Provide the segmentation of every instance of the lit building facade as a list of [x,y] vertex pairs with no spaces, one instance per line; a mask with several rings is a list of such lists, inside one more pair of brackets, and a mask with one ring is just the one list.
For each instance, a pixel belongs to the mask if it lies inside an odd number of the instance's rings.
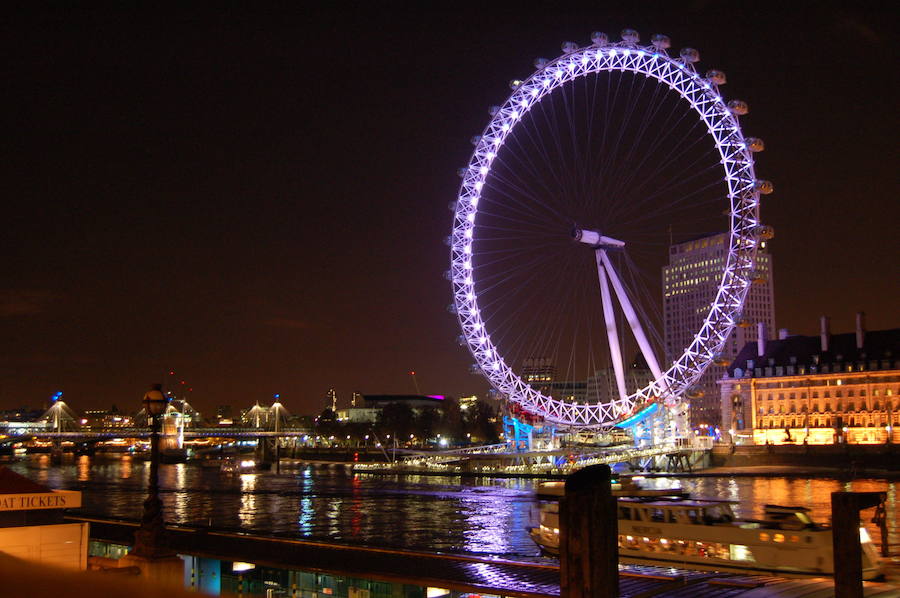
[[337,421],[345,423],[376,423],[382,410],[380,408],[360,407],[351,407],[344,409],[339,409],[336,413]]
[[587,383],[582,380],[556,380],[557,369],[552,359],[548,358],[530,358],[523,361],[521,377],[524,381],[537,390],[556,399],[569,402],[584,403],[587,396]]
[[552,360],[548,358],[536,358],[534,359],[525,359],[522,368],[522,379],[534,388],[540,388],[555,380],[556,372],[556,368]]
[[102,428],[127,427],[132,425],[132,418],[119,412],[114,405],[110,410],[86,410],[83,417],[80,422],[82,426],[94,428]]
[[[728,235],[724,233],[672,245],[669,254],[669,263],[662,271],[664,344],[666,363],[672,363],[693,340],[712,304],[722,278],[728,253]],[[751,288],[746,299],[740,325],[733,330],[722,351],[720,364],[711,364],[689,395],[691,426],[696,427],[701,425],[718,426],[721,419],[718,381],[724,374],[726,365],[736,357],[740,349],[748,342],[756,342],[761,322],[765,331],[775,331],[772,257],[768,252],[767,241],[762,241],[758,249]]]
[[747,345],[720,381],[723,418],[722,426],[738,442],[761,444],[877,444],[900,441],[900,360],[900,329],[865,332],[858,317],[857,333],[830,335],[825,324],[819,337],[793,336]]

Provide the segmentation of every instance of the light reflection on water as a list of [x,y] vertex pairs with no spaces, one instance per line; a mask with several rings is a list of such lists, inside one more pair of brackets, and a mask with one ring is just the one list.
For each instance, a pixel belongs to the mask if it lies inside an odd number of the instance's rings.
[[[266,473],[233,474],[184,464],[160,466],[160,481],[167,520],[174,523],[351,544],[517,557],[536,557],[538,553],[525,528],[535,522],[537,503],[533,494],[537,481],[524,479],[468,479],[426,476],[378,476],[354,473],[344,466],[307,466],[283,467],[281,475]],[[739,517],[760,518],[765,504],[810,506],[814,520],[828,523],[830,514],[830,493],[837,490],[888,491],[888,522],[892,544],[900,543],[897,527],[896,483],[872,478],[847,482],[831,479],[738,477],[730,478],[683,478],[680,485],[695,496],[738,500],[735,509]],[[128,459],[81,458],[53,467],[47,455],[36,455],[11,464],[12,469],[50,487],[83,491],[83,514],[134,520],[139,519],[145,495],[149,464]],[[869,524],[874,539],[879,538],[878,531]]]
[[80,456],[76,458],[77,478],[79,482],[87,482],[90,478],[90,457],[86,456]]
[[257,514],[256,494],[255,493],[258,474],[245,473],[239,475],[240,481],[240,507],[238,512],[238,516],[242,527],[252,527]]

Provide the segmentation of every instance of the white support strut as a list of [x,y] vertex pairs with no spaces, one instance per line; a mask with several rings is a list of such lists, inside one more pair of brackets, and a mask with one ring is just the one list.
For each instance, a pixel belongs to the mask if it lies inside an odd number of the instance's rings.
[[656,358],[625,291],[605,251],[597,250],[598,257],[602,262],[609,276],[623,311],[635,338],[651,372],[656,380],[663,380],[663,375]]
[[610,349],[610,354],[614,369],[617,386],[620,399],[628,396],[625,384],[624,369],[610,291],[607,279],[607,275],[604,263],[606,257],[604,249],[597,249],[595,253],[601,293],[603,312]]

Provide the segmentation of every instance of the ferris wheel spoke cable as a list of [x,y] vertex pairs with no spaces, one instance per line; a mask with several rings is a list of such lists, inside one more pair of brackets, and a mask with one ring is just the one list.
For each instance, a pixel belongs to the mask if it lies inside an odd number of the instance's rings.
[[[608,148],[607,142],[608,134],[610,130],[609,118],[613,110],[609,109],[604,111],[604,124],[602,140],[602,150],[601,161],[599,170],[602,180],[606,179],[608,168],[612,153]],[[616,79],[615,91],[611,95],[607,94],[607,98],[611,98],[608,103],[611,108],[615,107],[621,85],[621,77]],[[608,77],[610,85],[612,77]]]
[[[722,180],[709,176],[719,168],[713,164],[700,169],[694,170],[692,174],[679,176],[675,173],[658,183],[658,187],[653,192],[644,194],[639,192],[643,185],[634,188],[634,192],[638,194],[637,198],[630,207],[630,211],[638,215],[641,220],[659,214],[670,214],[674,211],[694,206],[689,201],[699,194],[707,191],[713,187],[722,185]],[[668,199],[666,205],[647,213],[646,204],[663,197]],[[697,180],[709,181],[701,187],[695,188],[688,193],[674,193],[680,187],[691,186]],[[723,201],[724,195],[710,194],[706,201]],[[703,159],[696,159],[690,164],[693,169]]]
[[[504,256],[509,255],[520,258],[523,251],[521,246],[509,247],[508,245],[494,249],[479,249],[479,256]],[[547,252],[542,252],[538,250],[544,249],[551,250],[559,245],[555,239],[541,243],[533,242],[534,237],[523,237],[523,241],[528,241],[528,247],[530,251],[547,254]],[[545,255],[547,261],[554,258],[550,255]]]
[[[658,114],[665,104],[666,94],[661,92],[662,86],[657,82],[653,88],[653,92],[645,112],[645,117],[641,120],[637,134],[632,137],[628,151],[625,155],[624,160],[627,163],[632,163],[636,150],[640,147],[645,135],[651,126]],[[669,131],[666,127],[654,128],[658,138],[664,137],[658,133]],[[636,171],[640,169],[647,156],[645,152],[642,161],[637,164]]]
[[[689,115],[688,111],[682,110],[680,116],[674,123],[670,123],[672,117],[679,112],[677,103],[673,103],[664,123],[655,130],[665,132],[662,134],[658,134],[650,141],[650,145],[642,153],[640,161],[624,175],[620,188],[628,188],[640,174],[640,180],[633,193],[638,194],[647,183],[655,180],[656,176],[664,171],[672,161],[672,146],[682,148],[682,153],[688,150],[683,142],[667,143],[683,120]],[[669,148],[669,159],[658,159],[657,154],[663,148]],[[647,163],[653,164],[653,169],[648,172],[644,168]],[[694,123],[691,132],[698,124]]]
[[536,231],[542,230],[536,221],[529,219],[518,213],[511,213],[508,211],[504,213],[495,212],[485,209],[482,213],[483,216],[488,216],[495,219],[500,220],[506,223],[512,223],[519,224],[526,227],[532,227]]
[[[624,119],[619,123],[618,132],[614,146],[615,152],[610,152],[610,157],[621,155],[619,149],[623,146],[623,138],[627,130],[635,109],[636,102],[631,101],[634,95],[635,76],[630,77],[628,99],[626,102],[626,109]],[[648,80],[642,76],[642,82],[639,94],[643,91],[644,84]],[[618,191],[614,187],[611,192]]]
[[[533,312],[536,317],[534,321],[537,325],[532,327],[530,334],[533,345],[530,349],[533,357],[540,357],[549,354],[558,363],[561,343],[564,335],[570,331],[572,323],[579,321],[566,317],[573,313],[578,318],[580,309],[579,302],[580,285],[570,285],[559,297],[561,309],[549,313],[545,310]],[[577,274],[578,260],[573,258],[566,259],[561,269],[554,275],[543,277],[544,289],[551,289],[564,285]]]
[[[696,137],[689,143],[681,143],[676,145],[677,149],[670,149],[664,159],[660,161],[650,175],[637,183],[634,190],[636,193],[640,193],[649,183],[650,180],[654,180],[657,175],[664,173],[671,169],[669,180],[675,179],[687,170],[684,168],[679,168],[677,162],[679,160],[689,152],[696,151],[696,147],[700,142],[704,141],[704,137]],[[699,162],[707,161],[711,161],[710,168],[721,168],[720,161],[705,152],[697,152],[700,154],[695,158],[691,165],[692,166]],[[664,192],[658,188],[653,194],[642,195],[645,201],[658,196]]]
[[[542,262],[550,262],[554,258],[550,256],[545,255],[526,260],[520,258],[516,265],[504,272],[498,272],[493,274],[479,275],[479,292],[488,296],[493,292],[512,286],[514,281],[520,284],[537,279],[542,275],[540,266]],[[485,308],[494,306],[488,298],[484,304]],[[515,288],[515,292],[525,292],[528,290]],[[505,296],[499,295],[498,300],[502,300]]]
[[[631,143],[627,144],[627,150],[622,152],[616,147],[614,152],[606,152],[610,154],[624,155],[623,162],[627,164],[631,163],[634,152],[648,127],[653,115],[659,110],[663,103],[658,100],[664,96],[659,93],[660,85],[654,86],[649,108],[644,111],[651,115],[642,119],[638,134],[629,136]],[[619,196],[619,189],[627,186],[627,181],[621,182],[617,185],[610,182],[613,177],[603,176],[603,182],[610,190],[606,193],[611,197]],[[601,168],[591,168],[591,188],[598,189],[601,177]],[[626,103],[629,108],[629,115],[627,120],[631,120],[633,107],[638,103],[633,98],[633,93],[628,96]],[[619,145],[622,145],[621,140],[626,128],[627,122],[619,124]],[[643,92],[644,86],[649,79],[642,77],[642,83],[639,93]],[[641,170],[639,166],[630,171],[634,177]],[[620,182],[624,176],[618,176]],[[596,110],[588,110],[591,114]],[[610,222],[614,219],[609,216]],[[646,160],[646,154],[642,160]],[[620,168],[617,172],[623,172]]]
[[559,145],[555,146],[556,151],[552,156],[542,136],[536,134],[540,129],[540,125],[537,121],[538,113],[542,117],[546,126],[552,130],[552,126],[546,112],[547,107],[542,103],[538,104],[537,109],[529,113],[529,123],[533,126],[522,126],[524,136],[510,136],[515,140],[526,136],[535,149],[539,152],[541,161],[537,164],[532,161],[529,165],[532,173],[536,173],[549,170],[555,189],[548,186],[552,181],[547,181],[545,177],[539,177],[537,182],[546,192],[550,197],[562,195],[565,197],[567,188],[566,177],[561,176],[559,169],[560,160],[553,160],[559,153]]
[[[646,211],[629,220],[623,222],[633,226],[646,221],[651,218],[664,214],[673,215],[696,208],[702,205],[709,205],[714,204],[716,199],[721,204],[723,197],[712,198],[705,201],[694,203],[689,202],[696,196],[708,191],[720,185],[722,181],[712,181],[688,193],[680,196],[675,200],[666,208],[655,213]],[[669,195],[679,185],[669,185],[667,192]],[[697,231],[701,234],[710,232],[708,231]],[[699,222],[701,219],[695,217],[694,221]],[[711,221],[713,219],[705,218],[701,220]],[[687,221],[680,221],[681,224]]]
[[[625,108],[624,117],[616,121],[617,126],[613,128],[607,123],[606,127],[613,133],[611,143],[604,145],[604,153],[599,171],[601,176],[601,180],[607,190],[609,197],[614,197],[611,193],[611,183],[616,179],[616,162],[620,156],[619,151],[626,128],[634,108],[633,103],[628,101],[633,91],[633,77],[629,86],[629,96],[624,100]],[[622,76],[617,78],[616,91],[607,114],[616,111],[618,97],[622,86]]]
[[[484,276],[484,281],[495,280],[493,285],[482,288],[480,283],[478,288],[483,293],[488,293],[484,304],[485,308],[493,307],[489,295],[495,288],[508,287],[514,287],[505,293],[497,293],[497,300],[504,300],[513,296],[512,294],[527,292],[531,287],[532,280],[542,280],[543,272],[540,266],[541,262],[549,262],[554,257],[547,254],[538,254],[527,261],[520,258],[516,265],[494,275]],[[514,280],[519,284],[513,285]]]
[[[492,178],[489,188],[493,192],[503,196],[520,206],[528,213],[538,216],[542,214],[536,208],[543,210],[543,217],[554,217],[560,219],[564,219],[564,217],[550,202],[546,202],[540,199],[531,188],[525,180],[517,184],[509,180],[501,174],[497,173]],[[528,202],[530,199],[531,205]]]
[[[570,286],[566,301],[562,304],[564,308],[559,310],[559,314],[568,314],[572,316],[566,323],[570,326],[576,322],[571,334],[569,345],[563,354],[568,356],[568,361],[565,372],[564,380],[577,380],[576,369],[579,361],[583,361],[589,364],[594,364],[597,360],[593,347],[589,342],[586,351],[581,351],[580,334],[589,339],[586,331],[599,330],[602,326],[601,311],[600,307],[591,295],[598,293],[595,285],[585,280],[586,284],[574,284]],[[553,323],[547,320],[545,328],[555,331],[555,348],[552,352],[555,363],[560,363],[558,354],[563,351],[562,347],[563,335],[567,331],[565,326],[557,326],[553,329]],[[567,272],[562,280],[570,280],[571,275]],[[589,368],[588,372],[595,371]]]
[[[590,140],[594,137],[593,124],[591,117],[593,110],[585,110],[586,104],[579,103],[576,97],[578,90],[575,85],[572,90],[572,97],[570,102],[563,86],[563,97],[566,103],[566,111],[568,118],[568,130],[572,148],[572,159],[568,162],[572,165],[574,184],[578,191],[574,196],[576,213],[583,213],[587,207],[595,198],[590,185],[590,169],[587,165],[591,163],[591,142],[585,143],[583,149],[578,142],[580,138],[574,133],[580,129],[585,131],[585,139]],[[588,87],[584,84],[585,96]],[[582,126],[581,120],[585,120]]]
[[[523,188],[530,189],[531,185],[523,177],[524,173],[536,173],[549,170],[558,189],[563,184],[544,145],[536,143],[534,137],[529,135],[516,135],[509,137],[509,143],[502,148],[497,157],[497,166],[511,173],[520,183]],[[547,194],[552,196],[554,192],[553,188],[549,187],[543,176],[535,181],[542,185],[543,189]],[[544,206],[549,210],[554,211],[556,206]],[[532,156],[536,151],[539,155],[537,161]],[[529,128],[524,127],[525,133],[530,133]],[[521,167],[516,169],[513,161]],[[526,142],[530,143],[530,147],[526,147]]]
[[[520,343],[519,339],[529,339],[539,356],[548,347],[552,340],[550,332],[555,331],[558,335],[563,328],[560,320],[563,312],[553,313],[539,320],[543,325],[543,329],[539,329],[535,335],[528,326],[514,327],[509,325],[510,321],[518,321],[522,313],[529,314],[531,307],[531,302],[536,299],[538,293],[527,295],[524,301],[518,301],[519,290],[529,288],[531,279],[520,285],[509,295],[503,298],[506,305],[511,304],[515,306],[505,312],[502,320],[492,322],[492,327],[498,332],[498,344],[506,343],[510,332],[518,333],[518,340],[508,343],[511,348]],[[566,260],[562,268],[557,269],[548,276],[543,271],[535,271],[531,278],[543,282],[545,287],[557,286],[568,278],[573,268],[570,260]],[[560,303],[567,306],[571,303],[568,297],[564,297]],[[513,363],[518,356],[519,351],[512,349]],[[574,291],[570,287],[569,294]],[[538,313],[545,313],[540,309]]]
[[[647,153],[641,163],[635,167],[630,176],[625,177],[616,190],[631,187],[631,193],[638,198],[638,203],[628,207],[635,210],[652,199],[661,195],[669,189],[662,190],[672,180],[676,179],[691,167],[695,166],[697,162],[710,161],[709,157],[702,154],[687,168],[676,168],[677,161],[689,151],[694,151],[697,144],[705,138],[697,137],[693,142],[677,144],[678,151],[671,149],[663,159],[654,160],[656,166],[648,172],[644,172],[641,167],[646,160],[652,158],[653,154]],[[660,185],[653,194],[641,193],[650,181],[657,181],[659,176],[666,172],[671,167],[673,171],[664,184]],[[641,172],[641,179],[632,187],[637,172]],[[715,160],[709,168],[721,168]]]

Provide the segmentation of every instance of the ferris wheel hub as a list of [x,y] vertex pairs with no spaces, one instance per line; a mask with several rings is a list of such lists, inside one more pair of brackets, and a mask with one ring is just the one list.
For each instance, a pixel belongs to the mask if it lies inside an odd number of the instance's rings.
[[572,235],[574,240],[588,245],[596,249],[620,249],[625,246],[625,242],[603,235],[598,231],[577,228],[573,228]]

